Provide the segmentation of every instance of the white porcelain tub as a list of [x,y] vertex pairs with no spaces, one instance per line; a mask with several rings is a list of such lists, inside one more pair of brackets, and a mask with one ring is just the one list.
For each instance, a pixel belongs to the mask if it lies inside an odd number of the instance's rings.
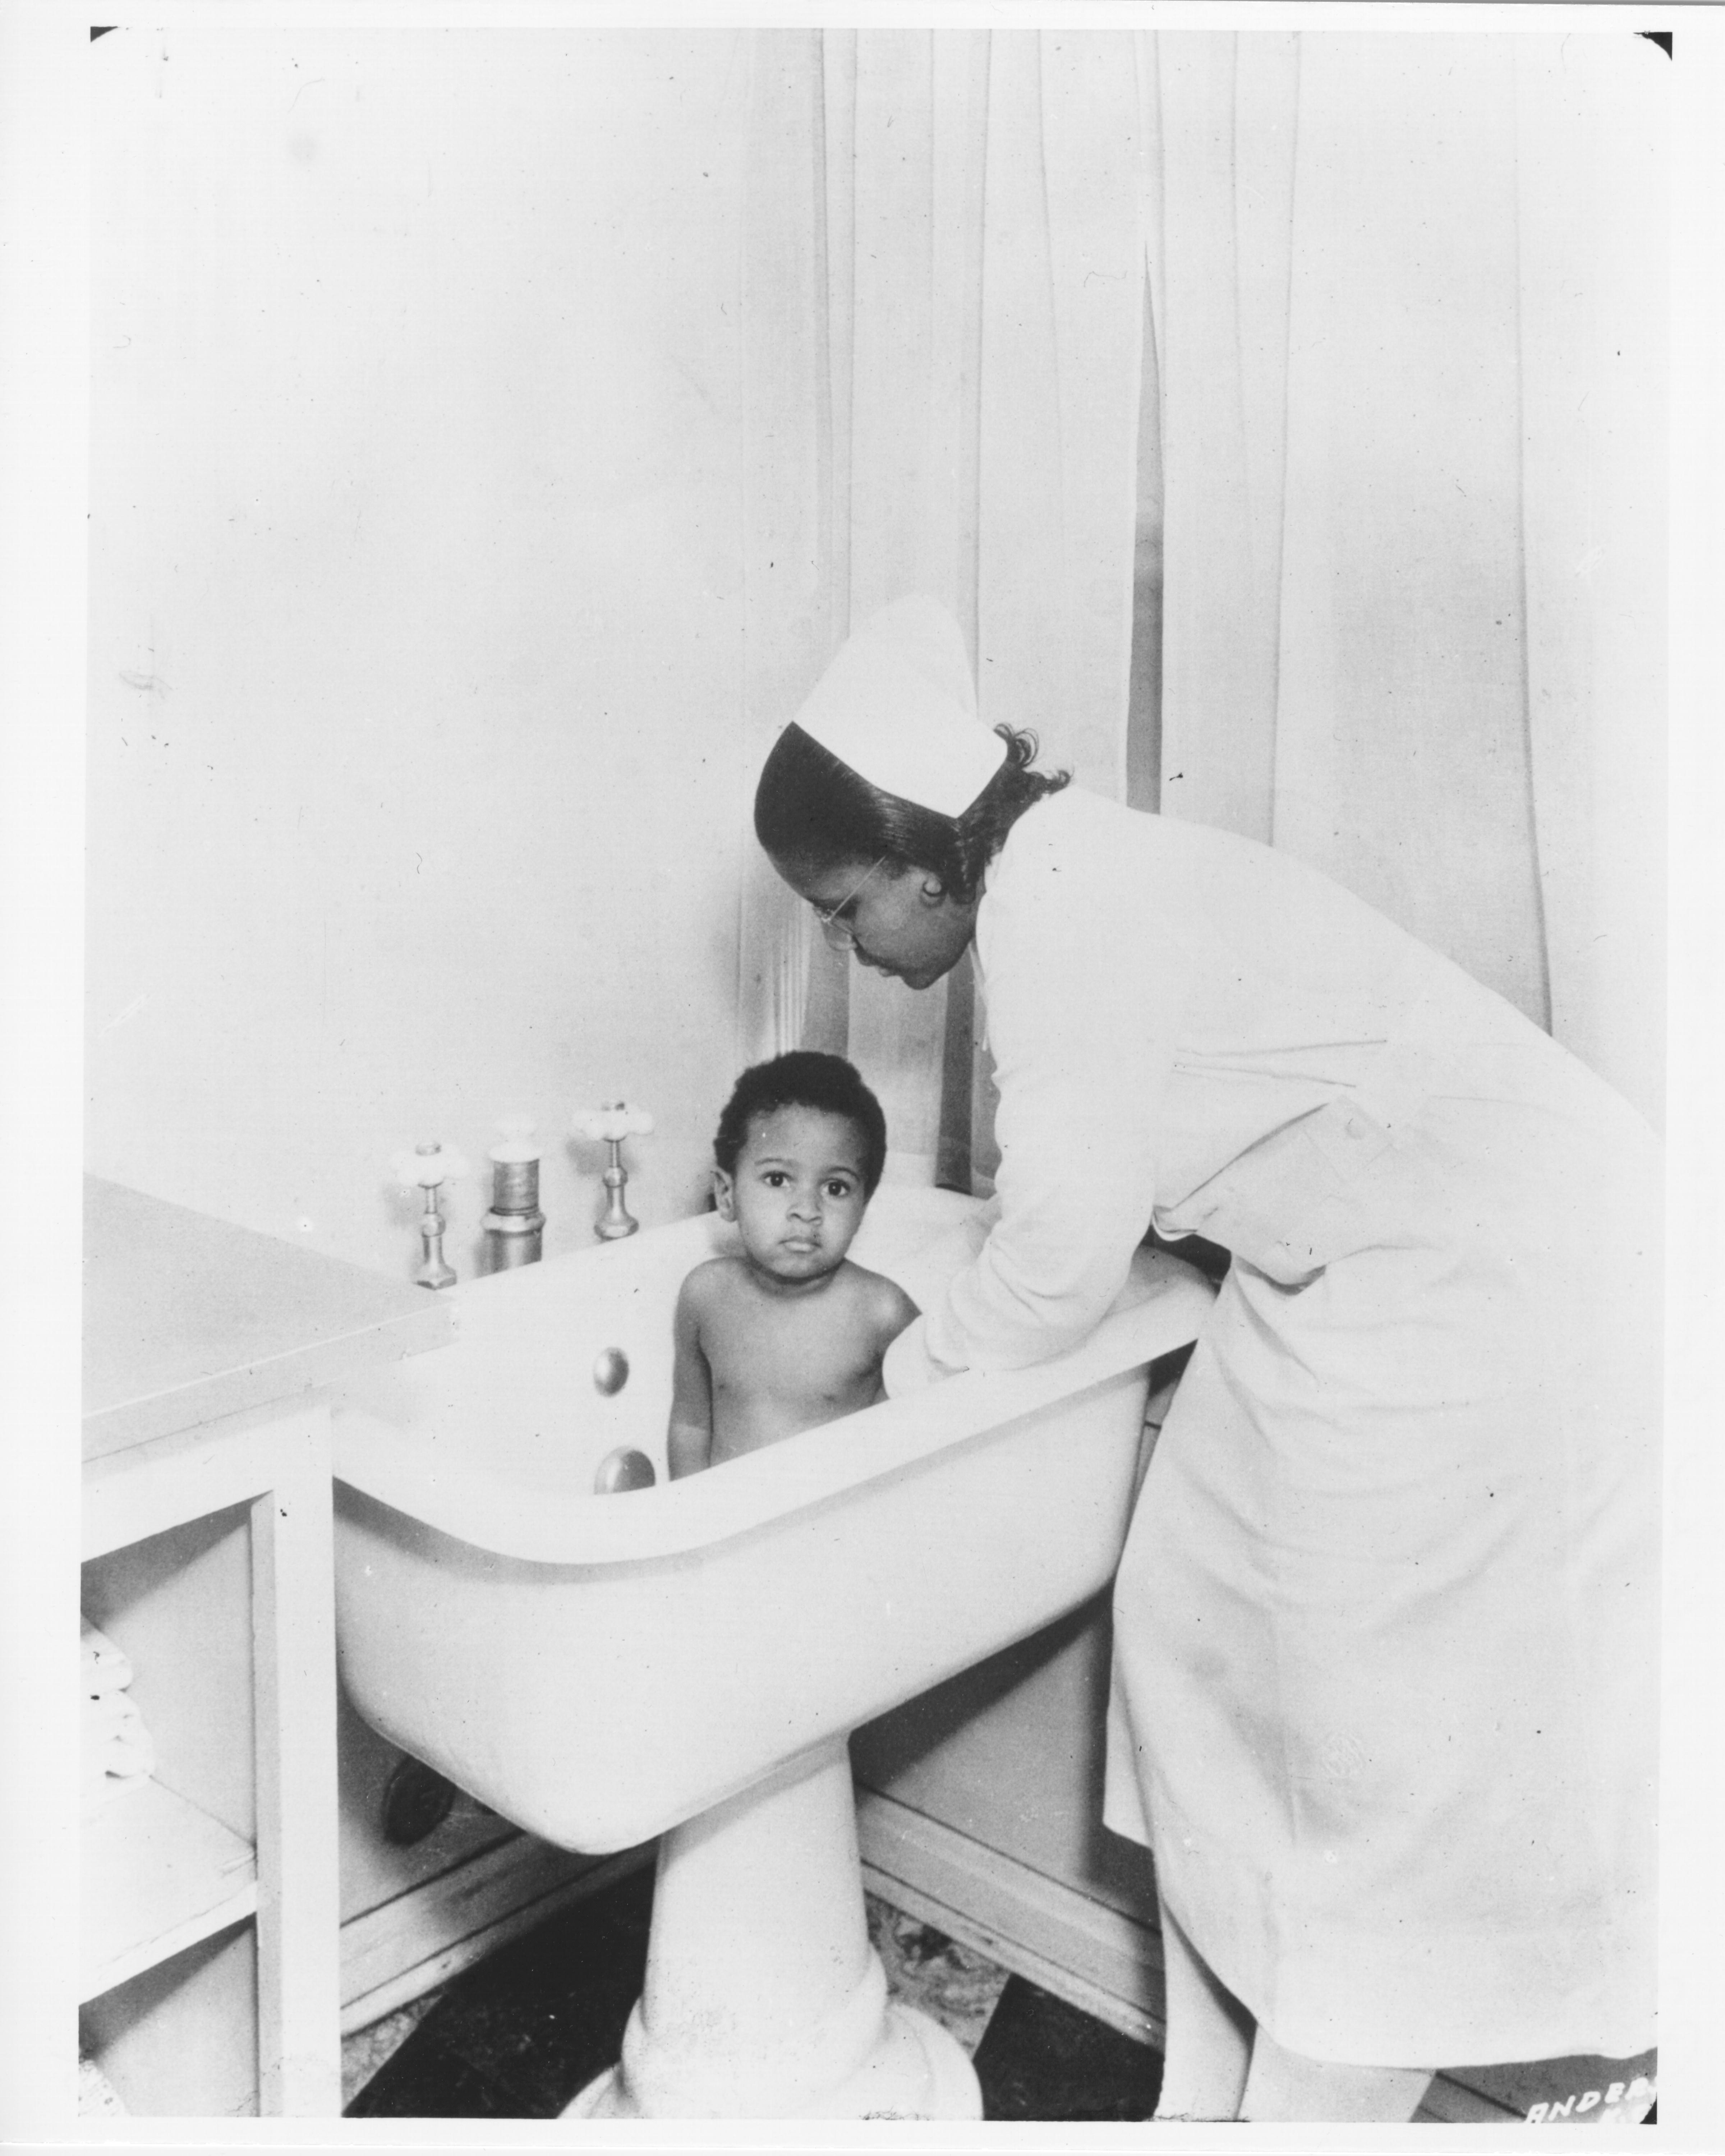
[[[1201,1276],[1168,1256],[1142,1251],[1117,1307],[1079,1350],[1029,1371],[959,1377],[673,1484],[663,1481],[672,1307],[680,1279],[733,1232],[709,1214],[458,1287],[458,1340],[369,1377],[336,1403],[337,1608],[343,1676],[356,1706],[385,1735],[524,1828],[575,1851],[614,1851],[694,1820],[766,1817],[783,1790],[821,1781],[834,1811],[847,1732],[1073,1608],[1106,1584],[1119,1558],[1137,1477],[1147,1365],[1194,1337],[1212,1297]],[[949,1193],[887,1187],[876,1195],[852,1255],[896,1278],[924,1306],[980,1241],[977,1206]],[[803,2101],[739,2066],[732,2102],[667,2070],[657,2103],[641,2095],[654,2076],[639,2060],[631,2107],[678,2115],[795,2111]],[[653,1489],[592,1495],[598,1462],[624,1445],[648,1453],[662,1479]],[[594,1371],[620,1348],[631,1373],[608,1397]]]

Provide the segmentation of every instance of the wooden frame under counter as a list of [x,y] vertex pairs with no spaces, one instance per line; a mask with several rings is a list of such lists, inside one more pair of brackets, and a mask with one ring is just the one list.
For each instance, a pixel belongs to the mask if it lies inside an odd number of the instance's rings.
[[[260,2112],[331,2116],[340,2111],[338,1894],[335,1820],[334,1646],[327,1407],[320,1401],[279,1414],[260,1409],[100,1460],[85,1470],[85,1608],[146,1675],[145,1716],[161,1755],[146,1786],[116,1795],[84,1823],[80,1994],[109,2076],[131,2108],[154,2112],[203,2107],[185,2076],[209,2063],[191,2056],[210,2010],[176,2009],[174,1986],[150,1989],[148,2007],[104,2010],[99,2002],[237,1925],[249,1924],[256,2044],[251,2081]],[[240,1698],[228,1669],[210,1670],[208,1650],[245,1645],[245,1697]],[[176,1543],[175,1529],[208,1529]],[[249,1724],[249,1745],[232,1742]]]
[[90,1811],[80,1829],[80,2041],[127,2108],[145,2116],[336,2115],[340,2109],[340,1949],[329,1389],[364,1365],[439,1344],[454,1332],[453,1312],[441,1297],[116,1185],[86,1179],[82,1608],[132,1666],[128,1694],[153,1743],[154,1771]]

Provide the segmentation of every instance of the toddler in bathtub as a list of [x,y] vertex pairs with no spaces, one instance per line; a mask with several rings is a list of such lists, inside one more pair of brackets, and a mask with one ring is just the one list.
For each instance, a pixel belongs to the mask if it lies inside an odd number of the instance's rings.
[[718,1213],[739,1228],[742,1250],[697,1265],[683,1283],[675,1318],[674,1392],[668,1437],[669,1475],[675,1480],[865,1408],[882,1399],[881,1362],[888,1345],[918,1315],[916,1305],[891,1280],[850,1262],[846,1254],[884,1168],[886,1128],[880,1104],[850,1064],[834,1055],[796,1050],[745,1070],[721,1115],[716,1137],[714,1186]]

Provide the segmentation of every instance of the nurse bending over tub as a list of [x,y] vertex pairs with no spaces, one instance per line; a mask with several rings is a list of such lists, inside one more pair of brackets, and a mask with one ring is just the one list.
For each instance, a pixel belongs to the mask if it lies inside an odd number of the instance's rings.
[[858,629],[772,750],[757,786],[755,827],[779,875],[816,910],[830,942],[920,990],[973,950],[999,1093],[999,1216],[980,1254],[886,1355],[889,1394],[963,1371],[1026,1366],[1071,1347],[1106,1310],[1147,1229],[1223,1245],[1233,1261],[1155,1450],[1117,1576],[1106,1820],[1153,1851],[1168,1967],[1168,2045],[1160,2117],[1268,2120],[1405,2120],[1437,2066],[1640,2054],[1653,2044],[1660,1158],[1653,1133],[1621,1099],[1512,1008],[1336,885],[1285,855],[1227,833],[1127,809],[1033,770],[1034,738],[982,724],[960,631],[932,601],[906,598]]
[[884,1111],[852,1065],[837,1056],[798,1050],[745,1070],[721,1115],[715,1142],[714,1192],[719,1214],[738,1227],[741,1250],[697,1265],[682,1285],[675,1316],[674,1391],[668,1437],[669,1471],[674,1480],[864,1409],[883,1399],[882,1361],[888,1346],[918,1315],[916,1306],[894,1281],[850,1261],[846,1255],[883,1172],[886,1147]]

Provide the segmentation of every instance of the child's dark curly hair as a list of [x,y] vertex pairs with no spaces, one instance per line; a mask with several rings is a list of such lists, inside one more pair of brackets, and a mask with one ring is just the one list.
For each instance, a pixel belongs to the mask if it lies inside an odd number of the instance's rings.
[[1002,726],[993,729],[1007,742],[1007,757],[976,801],[955,819],[874,788],[793,721],[784,728],[763,767],[755,798],[754,818],[757,841],[774,860],[822,869],[844,862],[889,860],[937,873],[952,896],[966,901],[978,895],[985,869],[1019,817],[1038,801],[1069,783],[1070,773],[1041,773],[1029,768],[1039,748],[1034,733]]
[[886,1120],[878,1100],[849,1060],[830,1054],[796,1050],[747,1069],[740,1076],[720,1118],[714,1142],[715,1163],[728,1175],[733,1175],[752,1119],[783,1106],[803,1106],[835,1115],[853,1122],[862,1141],[865,1195],[871,1198],[883,1173],[886,1148]]

